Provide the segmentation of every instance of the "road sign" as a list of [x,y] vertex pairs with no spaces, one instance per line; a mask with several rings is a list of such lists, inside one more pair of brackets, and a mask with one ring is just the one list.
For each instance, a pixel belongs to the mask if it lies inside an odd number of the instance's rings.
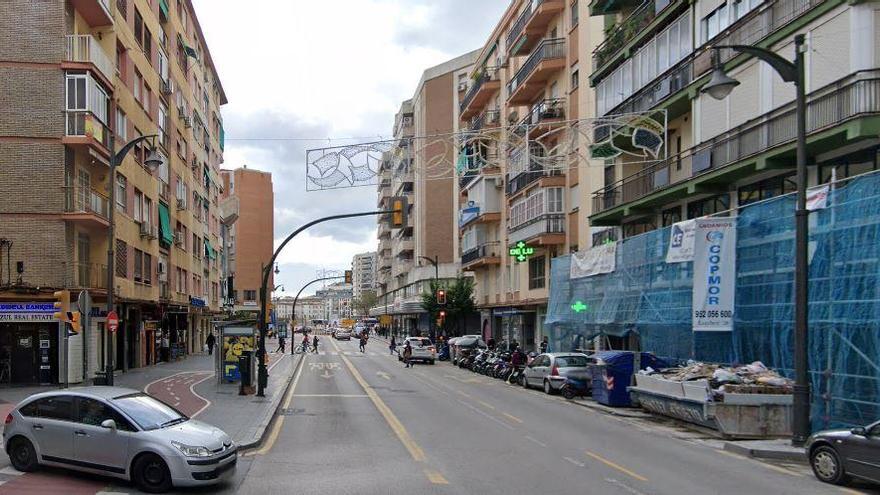
[[110,332],[116,332],[118,328],[119,322],[118,314],[114,311],[110,311],[107,315],[106,320],[107,327]]

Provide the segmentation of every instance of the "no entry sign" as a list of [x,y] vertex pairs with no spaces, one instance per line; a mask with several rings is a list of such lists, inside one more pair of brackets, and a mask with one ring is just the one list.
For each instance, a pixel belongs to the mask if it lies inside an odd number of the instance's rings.
[[110,311],[107,315],[106,320],[107,327],[110,332],[116,332],[118,328],[119,322],[118,314],[114,311]]

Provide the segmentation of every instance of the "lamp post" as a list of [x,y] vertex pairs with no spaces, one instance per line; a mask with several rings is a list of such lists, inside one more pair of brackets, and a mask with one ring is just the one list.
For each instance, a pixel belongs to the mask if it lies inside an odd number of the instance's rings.
[[808,367],[808,349],[809,345],[808,322],[808,218],[809,212],[806,208],[807,180],[806,159],[806,113],[804,51],[805,38],[803,34],[795,35],[795,61],[789,61],[767,49],[751,46],[737,45],[713,46],[713,72],[710,80],[701,90],[718,100],[725,98],[740,82],[726,75],[718,49],[729,49],[753,56],[769,64],[781,77],[786,82],[794,83],[796,88],[796,121],[797,129],[796,152],[796,179],[797,191],[795,236],[795,319],[794,352],[795,382],[793,400],[793,428],[792,443],[797,446],[803,445],[810,433],[810,385]]
[[[435,287],[439,287],[439,270],[438,257],[436,254],[433,258],[423,256],[419,256],[419,258],[427,261],[433,265],[435,273],[434,279],[434,283]],[[433,342],[435,338],[435,323],[430,315],[429,316],[430,337]],[[435,296],[436,299],[436,293]]]
[[[114,302],[115,252],[115,214],[116,170],[122,163],[128,152],[138,144],[148,139],[152,139],[150,151],[144,162],[151,170],[155,170],[165,162],[156,151],[155,142],[156,134],[143,136],[134,139],[125,144],[117,153],[115,149],[115,135],[111,134],[109,141],[109,148],[111,155],[109,163],[110,172],[109,177],[109,207],[108,218],[109,224],[108,233],[107,270],[107,313],[113,311]],[[114,381],[112,358],[109,334],[105,340],[106,352],[105,374],[106,384],[112,386]]]
[[[344,278],[344,276],[334,276],[330,277],[317,278],[311,281],[304,285],[299,291],[295,297],[292,306],[291,321],[295,323],[295,310],[298,299],[304,290],[311,285],[318,282],[322,281],[333,280],[337,279]],[[291,346],[291,354],[295,354],[293,343]],[[305,325],[302,326],[305,328]]]

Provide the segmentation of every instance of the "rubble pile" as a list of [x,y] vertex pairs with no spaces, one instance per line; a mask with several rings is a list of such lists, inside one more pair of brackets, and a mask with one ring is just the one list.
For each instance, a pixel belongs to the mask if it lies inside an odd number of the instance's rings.
[[699,380],[707,380],[714,394],[723,396],[724,393],[753,394],[792,394],[793,381],[780,375],[775,371],[768,369],[760,360],[747,365],[736,367],[728,367],[717,364],[698,362],[692,360],[683,366],[658,370],[648,369],[640,373],[662,377],[668,380],[683,382]]

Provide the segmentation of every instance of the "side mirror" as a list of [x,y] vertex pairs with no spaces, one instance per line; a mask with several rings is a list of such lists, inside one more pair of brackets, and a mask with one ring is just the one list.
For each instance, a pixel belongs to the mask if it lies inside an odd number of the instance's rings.
[[855,427],[850,430],[853,435],[863,436],[867,436],[867,430],[863,427]]
[[115,431],[117,429],[117,425],[114,419],[107,419],[102,422],[101,425],[103,428],[107,428]]

